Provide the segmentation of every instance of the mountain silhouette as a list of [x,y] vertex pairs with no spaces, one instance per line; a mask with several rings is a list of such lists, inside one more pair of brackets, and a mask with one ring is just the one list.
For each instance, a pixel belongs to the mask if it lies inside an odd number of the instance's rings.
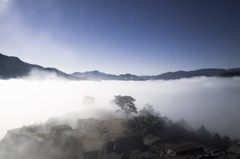
[[31,73],[34,72],[38,75],[39,78],[44,78],[44,75],[53,74],[59,77],[72,80],[113,80],[130,81],[134,81],[157,80],[174,80],[184,78],[189,78],[202,76],[209,77],[229,77],[240,76],[240,68],[224,69],[212,68],[208,68],[190,71],[183,71],[169,72],[157,75],[153,75],[139,76],[128,73],[119,75],[109,74],[104,73],[97,70],[85,72],[81,73],[82,72],[76,72],[69,74],[63,72],[55,68],[45,68],[39,65],[31,64],[21,61],[18,57],[8,56],[4,55],[0,53],[0,79],[21,78],[31,76]]
[[209,68],[205,68],[207,69],[202,69],[191,71],[183,71],[169,72],[154,76],[139,76],[147,80],[171,80],[185,78],[200,77],[198,76],[212,77],[216,76],[221,77],[228,77],[239,76],[240,68],[226,69],[221,69]]
[[43,72],[47,74],[53,73],[60,77],[68,79],[79,79],[71,75],[65,73],[55,68],[45,68],[41,66],[27,63],[22,61],[17,57],[7,56],[0,53],[0,79],[20,78],[27,77],[33,70]]
[[108,74],[94,70],[95,71],[90,71],[82,73],[79,72],[75,72],[71,74],[74,76],[88,80],[115,80],[130,81],[130,80],[133,81],[144,81],[145,79],[135,75],[129,74],[130,73],[118,75]]
[[117,75],[103,73],[96,70],[95,71],[91,71],[80,73],[82,72],[76,72],[72,73],[72,75],[77,77],[86,79],[87,80],[114,80],[135,81],[154,80],[173,80],[185,78],[190,78],[203,76],[208,77],[229,77],[240,76],[240,68],[226,69],[221,69],[209,68],[205,68],[207,69],[202,69],[191,71],[180,71],[163,73],[163,74],[148,76],[150,75],[142,76],[138,76],[127,73],[129,74],[125,74]]

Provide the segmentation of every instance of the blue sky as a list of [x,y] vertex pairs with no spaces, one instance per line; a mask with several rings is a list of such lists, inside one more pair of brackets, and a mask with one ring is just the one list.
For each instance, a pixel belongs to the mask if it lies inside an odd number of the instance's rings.
[[210,67],[217,68],[225,68],[240,67],[240,0],[40,0],[0,0],[0,52],[7,55],[16,56],[27,62],[41,65],[47,67],[55,67],[68,73],[76,71],[82,72],[92,70],[97,70],[108,73],[120,74],[125,73],[130,73],[141,75],[159,74],[165,72],[183,70],[191,70]]

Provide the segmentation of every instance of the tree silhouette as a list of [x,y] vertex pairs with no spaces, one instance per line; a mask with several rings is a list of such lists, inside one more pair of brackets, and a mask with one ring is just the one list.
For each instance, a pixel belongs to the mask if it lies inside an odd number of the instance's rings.
[[134,103],[136,100],[130,96],[123,96],[119,95],[117,96],[113,96],[116,98],[112,101],[121,108],[120,109],[120,110],[117,110],[117,112],[121,110],[122,110],[125,112],[127,116],[131,113],[137,113],[137,109]]
[[229,137],[226,135],[224,137],[223,135],[222,142],[223,143],[222,148],[223,150],[227,150],[230,146],[231,145],[231,141]]
[[202,124],[201,126],[197,131],[198,140],[199,142],[204,144],[209,145],[211,144],[212,136],[213,136]]
[[215,133],[212,139],[211,144],[213,146],[219,148],[221,148],[222,142],[222,137],[217,133]]
[[139,116],[135,117],[131,119],[127,122],[127,127],[134,133],[143,138],[149,135],[156,135],[162,129],[164,122],[164,121],[159,115],[159,113],[155,112],[155,111],[151,105],[148,104],[140,111]]

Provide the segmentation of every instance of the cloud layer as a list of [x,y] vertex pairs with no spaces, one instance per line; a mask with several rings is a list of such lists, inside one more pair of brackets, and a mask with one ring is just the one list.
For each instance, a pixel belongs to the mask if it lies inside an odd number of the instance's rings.
[[[60,117],[65,115],[65,118],[80,118],[93,117],[98,118],[107,114],[114,117],[117,107],[110,102],[114,97],[114,95],[130,95],[136,99],[136,106],[140,109],[147,103],[152,104],[156,110],[160,112],[162,116],[166,116],[173,120],[185,119],[192,127],[197,128],[203,125],[212,131],[217,131],[223,135],[227,134],[233,137],[239,137],[240,131],[238,127],[240,116],[240,101],[239,97],[240,91],[240,78],[208,78],[203,77],[199,78],[187,79],[168,81],[146,81],[142,82],[106,81],[99,82],[93,81],[75,81],[49,80],[40,81],[22,80],[0,80],[0,91],[1,100],[0,104],[2,109],[0,113],[1,117],[0,124],[2,128],[0,134],[1,139],[8,129],[12,129],[26,125],[43,122],[52,117]],[[85,100],[90,97],[95,100],[90,104],[86,104]]]

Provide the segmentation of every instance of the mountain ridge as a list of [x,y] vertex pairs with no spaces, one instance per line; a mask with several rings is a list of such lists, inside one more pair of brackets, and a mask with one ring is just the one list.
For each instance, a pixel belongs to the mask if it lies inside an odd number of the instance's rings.
[[20,78],[28,77],[31,73],[34,69],[35,70],[43,72],[47,74],[51,73],[55,73],[58,77],[60,77],[73,80],[75,79],[75,80],[79,78],[77,78],[71,75],[65,73],[55,68],[46,67],[46,68],[43,67],[39,65],[34,64],[30,64],[25,62],[21,60],[17,57],[11,56],[7,56],[0,53],[0,79]]
[[47,74],[51,74],[52,73],[59,77],[70,80],[92,80],[96,81],[107,80],[133,81],[159,80],[173,80],[185,78],[190,78],[202,76],[211,77],[229,77],[240,76],[240,68],[220,69],[222,68],[205,68],[196,70],[188,71],[182,71],[168,72],[157,75],[149,75],[139,76],[129,73],[117,75],[104,73],[97,70],[84,72],[83,73],[79,72],[75,72],[71,74],[68,74],[55,68],[43,67],[39,65],[33,64],[28,63],[21,60],[17,57],[11,56],[7,56],[0,53],[0,79],[22,78],[30,76],[32,71],[37,70],[36,72],[40,74],[38,77],[43,78],[39,72]]
[[189,78],[201,76],[210,77],[216,76],[221,77],[228,77],[224,75],[227,74],[229,74],[229,77],[238,76],[239,72],[240,72],[240,68],[223,69],[215,68],[203,68],[205,69],[201,69],[189,71],[182,71],[168,72],[161,74],[153,76],[139,76],[147,80],[171,80],[185,78]]
[[109,74],[104,73],[97,70],[93,70],[95,71],[89,71],[81,73],[82,72],[75,72],[70,75],[72,75],[78,77],[83,78],[87,80],[118,80],[127,81],[131,80],[136,81],[143,81],[146,79],[139,77],[139,76],[128,73],[124,74],[117,75]]
[[136,78],[138,81],[153,80],[175,80],[185,78],[190,78],[203,76],[208,77],[229,77],[240,76],[240,68],[223,69],[217,68],[203,68],[205,69],[201,69],[189,71],[182,71],[168,72],[157,75],[146,75],[138,76],[127,73],[128,74],[115,75],[111,74],[107,74],[96,70],[92,71],[83,72],[83,73],[79,72],[75,72],[71,74],[74,76],[84,78],[88,80],[134,80],[135,82]]

